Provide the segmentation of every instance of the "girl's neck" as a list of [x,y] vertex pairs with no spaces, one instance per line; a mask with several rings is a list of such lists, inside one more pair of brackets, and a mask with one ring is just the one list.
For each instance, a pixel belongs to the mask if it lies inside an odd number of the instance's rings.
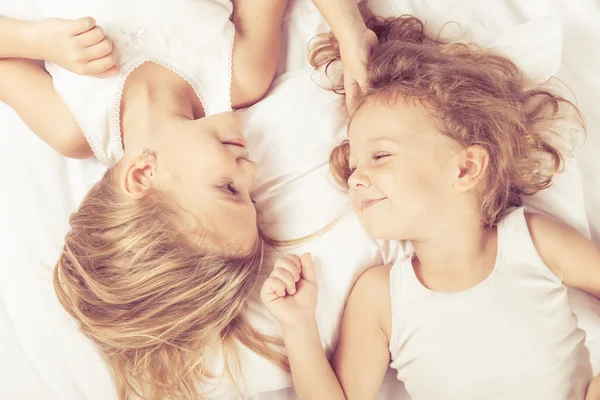
[[166,121],[175,117],[189,119],[197,119],[204,116],[203,108],[201,103],[190,84],[171,70],[154,63],[150,62],[143,64],[134,70],[128,77],[122,93],[120,118],[121,122],[121,133],[125,149],[130,145],[136,145],[142,141],[146,142],[147,135],[160,133]]
[[419,241],[412,241],[416,256],[413,262],[413,267],[420,281],[428,288],[438,291],[454,291],[463,290],[473,286],[482,281],[490,274],[494,267],[497,253],[497,230],[493,228],[483,228],[478,213],[464,214],[450,222],[444,229],[428,239]]

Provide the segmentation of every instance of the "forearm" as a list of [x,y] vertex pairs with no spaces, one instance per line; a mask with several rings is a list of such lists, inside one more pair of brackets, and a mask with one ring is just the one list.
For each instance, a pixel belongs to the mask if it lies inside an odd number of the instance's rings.
[[[233,19],[237,34],[235,46],[237,54],[249,52],[241,56],[250,70],[263,71],[272,78],[275,73],[278,64],[281,45],[281,24],[286,5],[288,0],[260,0],[257,4],[256,0],[236,0]],[[248,63],[256,65],[252,68]]]
[[342,41],[346,38],[357,32],[366,29],[364,21],[359,11],[356,0],[313,0],[313,2],[328,23],[333,33],[338,40]]
[[256,37],[265,38],[275,33],[279,33],[281,28],[281,24],[286,6],[289,0],[261,0],[257,2],[256,0],[234,0],[233,22],[239,35],[245,37]]
[[299,399],[322,400],[341,400],[345,399],[344,393],[340,384],[326,356],[321,344],[316,321],[314,321],[309,324],[284,333],[284,341],[291,368],[295,389]]
[[31,29],[32,29],[34,22],[23,21],[0,16],[0,58],[23,58],[34,59],[38,58],[36,52],[29,39]]
[[91,156],[92,152],[72,113],[53,88],[52,79],[36,61],[25,59],[0,59],[0,101],[9,105],[37,136],[58,152],[68,157],[75,158],[83,158]]
[[232,101],[234,108],[250,105],[262,98],[268,89],[275,75],[278,65],[281,47],[281,25],[285,9],[287,4],[287,0],[235,0],[233,19],[236,31],[233,54]]

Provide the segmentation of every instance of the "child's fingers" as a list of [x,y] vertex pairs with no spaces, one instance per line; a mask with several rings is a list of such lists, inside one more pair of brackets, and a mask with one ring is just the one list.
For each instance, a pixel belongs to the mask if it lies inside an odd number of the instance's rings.
[[286,293],[286,288],[284,282],[274,277],[269,277],[265,282],[261,290],[261,299],[263,303],[268,303],[275,300],[279,298],[285,297]]
[[109,69],[99,74],[94,75],[94,77],[99,78],[103,78],[111,76],[115,76],[119,74],[119,67],[115,65]]
[[294,279],[296,283],[300,278],[300,274],[301,266],[299,265],[297,266],[294,262],[287,258],[283,258],[281,259],[280,259],[275,262],[274,269],[281,268],[286,270],[294,276]]
[[353,102],[356,98],[361,92],[360,87],[358,83],[353,77],[344,75],[344,80],[345,96],[347,107],[351,109]]
[[298,272],[298,274],[300,274],[302,266],[300,257],[294,254],[289,254],[284,258],[288,259],[293,262]]
[[87,63],[84,69],[84,74],[91,75],[96,75],[104,72],[115,66],[116,62],[115,58],[112,54],[99,59],[93,60]]
[[92,46],[101,42],[105,37],[104,29],[96,25],[91,29],[87,31],[76,36],[75,37],[77,44],[83,47],[87,47]]
[[294,276],[288,270],[281,268],[275,268],[270,276],[276,278],[280,280],[285,284],[285,288],[288,294],[292,295],[296,293],[296,282]]
[[312,257],[310,253],[306,253],[301,256],[302,266],[302,278],[308,281],[312,282],[317,283],[316,273],[314,268],[314,264],[312,260]]
[[368,82],[367,68],[370,51],[370,49],[363,49],[361,56],[361,60],[360,62],[362,67],[360,69],[353,71],[353,77],[352,77],[358,86],[360,92],[367,88]]
[[96,24],[95,18],[90,17],[83,17],[75,20],[71,20],[70,35],[75,36],[88,31],[93,28]]
[[94,45],[87,47],[83,50],[85,56],[84,56],[86,60],[94,60],[99,59],[112,53],[113,48],[113,44],[111,40],[105,37],[102,41]]

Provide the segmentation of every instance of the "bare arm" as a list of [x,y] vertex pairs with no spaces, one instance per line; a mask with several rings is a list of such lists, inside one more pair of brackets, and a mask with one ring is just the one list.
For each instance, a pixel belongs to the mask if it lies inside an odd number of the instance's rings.
[[92,152],[71,112],[53,88],[52,79],[36,61],[24,59],[0,59],[0,101],[4,102],[14,109],[24,122],[44,141],[59,153],[72,158],[85,158],[91,156]]
[[281,46],[281,23],[288,0],[234,0],[234,8],[233,21],[236,28],[236,34],[233,52],[233,63],[231,97],[233,107],[238,108],[248,106],[260,100],[266,93],[274,77],[278,64]]
[[357,32],[366,30],[366,27],[355,0],[312,0],[319,11],[323,16],[329,25],[336,38],[342,43],[345,39],[351,37]]
[[0,58],[22,58],[49,61],[58,65],[74,73],[99,77],[109,76],[118,73],[116,54],[113,50],[112,41],[106,37],[102,28],[96,25],[96,21],[89,16],[71,20],[53,18],[32,22],[12,19],[0,16]]
[[300,327],[290,330],[284,331],[284,341],[291,369],[295,389],[299,399],[314,400],[345,400],[344,392],[329,362],[321,345],[316,319]]
[[573,228],[563,223],[540,214],[527,214],[526,216],[531,236],[537,251],[544,262],[565,284],[581,289],[595,296],[600,298],[600,248]]
[[92,153],[78,125],[70,111],[53,88],[52,78],[35,59],[43,58],[35,41],[36,23],[12,19],[0,16],[0,100],[10,106],[30,128],[34,132],[44,141],[59,153],[72,158],[82,158],[89,157]]
[[351,110],[353,101],[368,85],[368,79],[367,68],[370,58],[371,49],[378,44],[377,35],[366,26],[355,0],[312,0],[332,29],[332,32],[339,44],[340,57],[342,62],[344,85],[347,105]]
[[0,16],[0,101],[4,102],[14,109],[27,125],[44,141],[60,154],[73,158],[85,158],[91,156],[92,152],[78,124],[70,111],[54,89],[51,77],[36,60],[48,60],[72,72],[100,77],[117,74],[116,55],[112,48],[112,42],[105,36],[103,31],[90,16],[73,20],[49,19],[33,22],[21,21]]
[[[535,248],[546,265],[567,285],[581,289],[595,296],[600,299],[600,248],[573,228],[563,223],[540,214],[526,214],[527,223]],[[591,400],[600,398],[600,375],[597,375],[589,384],[585,400]]]
[[36,54],[29,42],[29,33],[31,30],[33,23],[0,16],[0,58],[28,58],[35,59],[40,55]]
[[351,292],[343,317],[339,343],[333,361],[335,373],[331,367],[321,346],[317,325],[314,319],[291,330],[284,330],[284,339],[291,367],[296,392],[301,399],[320,400],[336,400],[349,399],[364,400],[375,399],[389,364],[388,338],[391,327],[391,311],[389,289],[389,267],[384,266],[371,269],[361,276]]
[[351,292],[343,317],[339,343],[333,359],[333,364],[335,371],[348,399],[364,400],[375,399],[381,385],[390,362],[389,343],[389,338],[391,334],[391,304],[389,286],[390,266],[379,266],[368,270],[361,276]]

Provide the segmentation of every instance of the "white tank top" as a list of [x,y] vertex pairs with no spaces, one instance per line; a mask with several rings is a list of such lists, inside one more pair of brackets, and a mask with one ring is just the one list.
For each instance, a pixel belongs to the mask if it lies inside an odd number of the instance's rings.
[[390,346],[391,364],[413,400],[464,400],[468,399],[503,400],[567,400],[583,399],[592,376],[589,354],[585,345],[585,333],[577,327],[577,319],[569,307],[566,286],[540,259],[530,236],[522,207],[505,216],[498,226],[498,253],[494,269],[484,281],[467,290],[449,293],[434,292],[423,286],[414,273],[411,257],[397,261],[390,271],[390,286],[392,307],[392,327]]
[[147,61],[152,61],[172,70],[190,83],[202,103],[206,116],[231,110],[230,92],[232,52],[235,28],[230,19],[233,8],[231,0],[79,0],[54,0],[47,5],[42,2],[39,7],[46,7],[44,17],[76,18],[89,15],[93,17],[113,41],[118,52],[121,65],[121,76],[101,79],[75,74],[49,62],[46,66],[53,78],[54,86],[76,118],[97,159],[107,166],[114,165],[123,155],[120,126],[120,101],[126,78],[136,67]]

